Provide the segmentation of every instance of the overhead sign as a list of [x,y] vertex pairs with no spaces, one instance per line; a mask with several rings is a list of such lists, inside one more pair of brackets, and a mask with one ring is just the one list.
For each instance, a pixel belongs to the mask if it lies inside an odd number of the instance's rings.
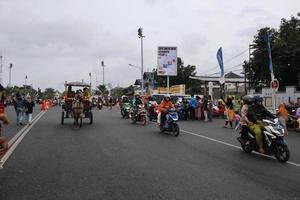
[[157,75],[160,76],[177,76],[177,47],[158,47],[158,62]]

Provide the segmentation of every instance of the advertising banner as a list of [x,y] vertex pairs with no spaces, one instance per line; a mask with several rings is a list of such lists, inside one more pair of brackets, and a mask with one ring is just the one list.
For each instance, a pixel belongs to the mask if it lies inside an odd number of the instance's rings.
[[157,75],[160,76],[177,76],[177,47],[158,47],[158,60]]

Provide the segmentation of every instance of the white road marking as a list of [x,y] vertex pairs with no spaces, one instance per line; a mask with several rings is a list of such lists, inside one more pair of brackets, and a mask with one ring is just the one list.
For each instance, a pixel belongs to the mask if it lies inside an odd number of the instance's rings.
[[[40,112],[33,120],[31,125],[23,128],[20,132],[18,132],[19,137],[16,138],[14,142],[11,143],[9,149],[1,159],[0,162],[0,169],[2,169],[5,163],[9,158],[20,143],[27,134],[31,129],[38,121],[46,112]],[[15,135],[14,139],[16,137]]]
[[[221,144],[232,147],[238,149],[242,150],[243,149],[239,146],[238,146],[225,142],[212,138],[199,134],[184,130],[181,129],[181,132],[183,132],[187,134],[194,135],[192,136],[200,137],[204,139],[208,140]],[[269,158],[276,160],[277,159],[273,157],[268,155],[262,154],[257,152],[253,152],[254,154]],[[300,167],[300,164],[293,162],[288,161],[288,162],[285,163],[298,167]]]
[[[29,125],[28,124],[24,126],[10,141],[9,139],[8,145],[11,146],[20,136],[25,130],[26,129],[27,129]],[[37,119],[42,112],[39,112],[34,118],[32,121],[33,122]]]
[[[230,146],[230,147],[242,150],[243,149],[239,146],[238,146],[225,142],[212,138],[199,134],[184,130],[181,129],[180,131],[185,133],[188,134],[198,137],[200,137],[204,139],[210,140],[210,141],[214,142],[228,146]],[[258,152],[253,152],[253,154],[254,154],[269,158],[276,160],[277,159],[273,157],[268,155],[262,154]],[[300,167],[300,164],[294,162],[288,161],[285,163],[298,167]],[[157,122],[149,121],[150,122],[153,124],[157,124]],[[115,113],[119,113],[120,112],[114,111]]]

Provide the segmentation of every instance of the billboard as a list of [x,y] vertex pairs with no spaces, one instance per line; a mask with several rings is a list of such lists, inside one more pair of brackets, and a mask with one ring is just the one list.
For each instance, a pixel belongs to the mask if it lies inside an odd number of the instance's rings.
[[157,75],[160,76],[177,76],[177,47],[158,47],[158,60]]

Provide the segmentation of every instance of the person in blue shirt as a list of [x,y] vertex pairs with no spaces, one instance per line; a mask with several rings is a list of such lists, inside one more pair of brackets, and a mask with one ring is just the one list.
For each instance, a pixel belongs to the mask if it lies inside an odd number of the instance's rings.
[[191,98],[189,102],[190,112],[190,116],[191,120],[195,120],[195,110],[197,106],[197,102],[195,96],[194,98],[194,94],[191,94]]

